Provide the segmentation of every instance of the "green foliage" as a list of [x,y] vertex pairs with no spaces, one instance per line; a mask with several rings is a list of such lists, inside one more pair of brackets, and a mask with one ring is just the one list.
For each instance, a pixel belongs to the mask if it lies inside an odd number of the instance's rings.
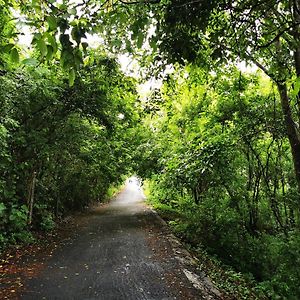
[[[274,299],[278,296],[295,299],[299,296],[296,283],[299,278],[297,263],[299,241],[296,237],[299,232],[299,209],[296,198],[299,196],[292,166],[292,161],[277,93],[270,82],[262,75],[243,74],[237,69],[220,70],[216,73],[208,73],[194,66],[189,66],[172,73],[161,90],[161,102],[155,101],[156,105],[152,111],[146,113],[144,124],[153,130],[145,142],[155,148],[156,152],[148,153],[145,159],[155,159],[156,163],[144,176],[151,178],[149,186],[149,200],[168,221],[177,234],[194,246],[200,245],[240,272],[251,275],[260,283],[257,288],[271,294]],[[141,176],[144,169],[141,163]]]
[[51,213],[51,208],[46,205],[48,204],[39,204],[35,205],[35,212],[36,210],[35,219],[38,224],[39,224],[39,228],[44,231],[49,231],[55,228],[55,217],[53,213],[52,211]]
[[[80,209],[112,192],[114,186],[118,186],[123,175],[133,170],[140,176],[149,179],[150,200],[170,222],[176,232],[194,245],[200,245],[239,271],[252,274],[260,283],[257,288],[272,298],[299,299],[299,194],[300,190],[299,87],[300,62],[299,29],[300,10],[297,1],[186,1],[178,0],[137,2],[88,0],[79,3],[72,1],[0,1],[0,173],[0,205],[1,227],[0,244],[31,240],[30,229],[51,230],[56,218],[73,210]],[[137,57],[142,57],[141,66],[152,66],[151,75],[162,77],[161,68],[172,62],[173,73],[165,76],[162,90],[154,92],[146,101],[137,103],[135,81],[121,73],[115,60],[97,51],[89,51],[86,39],[87,33],[99,35],[103,40],[102,47],[107,47],[112,52],[126,52]],[[20,14],[33,32],[31,58],[24,56],[25,51],[17,45],[18,28],[12,14]],[[260,74],[244,74],[230,65],[238,59],[256,64],[277,86],[277,91],[268,79]],[[240,281],[240,273],[233,272],[229,274],[233,281]],[[239,294],[238,298],[247,298],[249,294],[247,289]]]
[[1,3],[2,1],[0,3],[0,33],[1,37],[0,44],[0,69],[7,68],[9,68],[10,58],[11,56],[13,61],[14,60],[18,60],[18,52],[11,40],[11,38],[15,36],[16,35],[14,23],[11,20],[12,17],[9,6],[9,3]]
[[5,203],[0,203],[0,216],[2,217],[4,214],[4,212],[6,208],[4,204]]
[[[69,76],[59,67],[50,69],[44,66],[23,68],[0,77],[0,92],[2,96],[0,102],[2,109],[0,115],[0,155],[1,159],[0,168],[2,175],[0,181],[0,190],[1,204],[0,209],[2,234],[1,239],[4,243],[26,241],[31,239],[30,229],[51,230],[55,225],[55,219],[74,210],[83,209],[91,203],[103,200],[111,185],[118,185],[131,166],[131,146],[128,141],[132,139],[135,130],[133,129],[138,119],[138,113],[133,104],[136,98],[134,81],[121,73],[115,61],[101,54],[95,52],[90,54],[94,57],[93,61],[80,71],[75,85],[69,86]],[[32,214],[32,221],[29,225],[30,214]],[[34,203],[30,212],[30,202]],[[118,118],[121,113],[124,118]]]
[[25,229],[27,225],[27,220],[28,210],[27,206],[23,205],[19,208],[18,208],[15,206],[12,207],[9,215],[8,219],[11,225],[9,226],[13,229],[11,230],[19,230],[21,231]]
[[27,223],[28,209],[26,205],[19,206],[14,204],[8,204],[6,208],[2,202],[1,204],[1,217],[0,226],[1,230],[0,241],[1,242],[0,247],[7,245],[8,243],[12,243],[29,242],[33,241],[33,236],[28,230]]

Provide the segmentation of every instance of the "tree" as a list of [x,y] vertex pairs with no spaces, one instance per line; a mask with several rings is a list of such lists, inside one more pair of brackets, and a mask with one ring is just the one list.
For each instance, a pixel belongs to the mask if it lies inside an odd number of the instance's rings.
[[15,28],[15,23],[13,22],[13,18],[11,13],[9,9],[9,2],[4,5],[4,1],[0,1],[0,70],[4,70],[9,68],[9,64],[10,59],[13,61],[17,61],[19,57],[17,49],[13,43],[11,43],[11,39],[17,35]]
[[205,51],[211,54],[212,59],[218,62],[232,60],[239,58],[255,64],[269,76],[277,86],[281,101],[281,106],[285,121],[286,131],[290,144],[296,177],[300,192],[300,135],[299,131],[300,105],[299,83],[300,79],[300,6],[299,1],[279,1],[275,0],[259,1],[179,1],[175,0],[161,6],[163,11],[156,14],[163,18],[157,18],[158,23],[156,33],[157,37],[161,42],[161,49],[163,53],[168,53],[172,60],[198,61],[202,59],[201,53]]
[[[87,46],[84,40],[86,33],[96,33],[102,35],[105,43],[109,44],[112,49],[121,49],[131,52],[135,51],[130,41],[135,41],[136,48],[140,48],[149,36],[148,31],[151,26],[156,26],[155,35],[151,36],[149,42],[155,53],[158,48],[157,60],[164,59],[168,62],[180,61],[178,62],[192,61],[198,64],[205,62],[209,67],[217,62],[232,60],[239,58],[255,64],[267,74],[277,86],[281,101],[282,110],[285,120],[286,130],[290,143],[296,177],[300,192],[300,136],[299,132],[300,106],[300,10],[298,1],[294,0],[216,1],[188,1],[184,0],[162,1],[86,1],[75,3],[65,0],[61,4],[51,1],[34,1],[26,3],[13,3],[28,17],[28,22],[36,28],[33,41],[44,59],[51,59],[58,53],[63,67],[68,69],[71,83],[83,61],[82,56]],[[207,62],[207,54],[212,58]]]
[[138,111],[133,105],[136,100],[135,83],[133,79],[124,76],[115,60],[93,50],[89,55],[92,61],[79,71],[75,85],[70,87],[64,71],[59,65],[50,67],[44,66],[19,68],[0,77],[1,106],[0,119],[0,170],[2,175],[0,179],[0,202],[1,226],[0,245],[28,240],[31,228],[49,229],[53,227],[55,218],[68,212],[85,207],[92,201],[102,201],[111,185],[119,183],[132,165],[130,141],[134,135],[133,128],[138,120]]
[[[299,203],[291,156],[278,94],[274,85],[261,71],[256,74],[242,73],[238,68],[228,65],[211,72],[193,65],[177,68],[164,84],[160,94],[149,100],[145,109],[145,123],[151,131],[141,150],[141,160],[154,164],[144,174],[149,180],[149,198],[152,203],[169,221],[175,231],[187,241],[197,247],[202,246],[242,272],[252,273],[258,281],[264,281],[263,285],[279,297],[299,297],[298,280],[298,265],[294,257],[299,255]],[[144,172],[144,162],[140,166]]]

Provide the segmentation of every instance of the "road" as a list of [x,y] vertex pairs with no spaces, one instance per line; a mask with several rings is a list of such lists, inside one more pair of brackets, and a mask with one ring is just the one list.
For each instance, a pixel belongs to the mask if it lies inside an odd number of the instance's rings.
[[142,192],[134,182],[128,182],[124,189],[108,204],[94,209],[83,217],[80,228],[55,251],[51,258],[47,260],[43,269],[35,276],[25,282],[21,299],[83,299],[124,300],[145,299],[149,300],[194,299],[218,299],[212,296],[205,297],[186,276],[188,271],[183,269],[180,259],[175,255],[173,246],[166,237],[168,233],[160,218],[144,204],[144,198]]

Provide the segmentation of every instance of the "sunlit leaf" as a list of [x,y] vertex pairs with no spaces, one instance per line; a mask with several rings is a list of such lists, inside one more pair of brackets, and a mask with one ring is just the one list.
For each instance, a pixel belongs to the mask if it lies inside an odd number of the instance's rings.
[[77,11],[75,7],[71,8],[69,8],[68,11],[68,13],[72,15],[76,15]]
[[297,77],[297,78],[294,83],[293,91],[292,92],[294,96],[298,95],[298,94],[300,90],[300,77]]
[[55,37],[49,33],[46,33],[45,36],[47,39],[48,43],[52,46],[53,50],[53,52],[56,52],[57,50],[57,43]]
[[29,66],[34,66],[38,65],[38,61],[36,59],[32,58],[28,58],[23,60],[22,59],[22,64]]
[[42,56],[46,56],[47,54],[47,46],[44,40],[42,39],[41,39],[36,42],[37,46],[40,51],[42,55]]
[[16,45],[13,44],[8,44],[6,45],[1,48],[3,52],[8,53],[9,53],[11,49]]
[[48,16],[47,19],[46,18],[50,31],[56,30],[58,26],[57,27],[57,22],[55,17],[53,16]]
[[13,48],[10,53],[10,58],[13,63],[19,63],[19,53],[17,49],[15,48]]

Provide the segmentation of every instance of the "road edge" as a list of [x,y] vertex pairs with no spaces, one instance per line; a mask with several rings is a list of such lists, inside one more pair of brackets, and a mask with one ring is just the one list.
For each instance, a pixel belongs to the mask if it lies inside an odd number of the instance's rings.
[[183,272],[186,277],[191,283],[201,294],[205,299],[214,300],[218,300],[223,299],[222,294],[215,286],[212,281],[200,268],[199,259],[195,257],[189,252],[181,241],[174,235],[169,226],[166,222],[159,214],[155,209],[148,204],[146,204],[147,206],[161,225],[165,230],[166,235],[164,236],[170,244],[175,257],[181,267]]

